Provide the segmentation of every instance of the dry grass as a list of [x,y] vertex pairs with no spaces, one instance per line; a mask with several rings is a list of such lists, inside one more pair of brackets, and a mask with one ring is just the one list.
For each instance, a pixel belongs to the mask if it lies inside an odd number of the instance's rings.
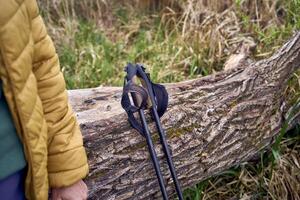
[[[179,0],[166,0],[160,1],[138,0],[123,1],[91,0],[82,1],[66,0],[40,0],[41,6],[46,8],[44,14],[47,20],[49,30],[59,48],[65,44],[75,48],[75,35],[79,30],[79,22],[83,20],[95,23],[104,35],[113,42],[122,42],[129,48],[134,45],[141,30],[147,30],[147,39],[151,42],[160,42],[169,48],[164,50],[163,47],[149,47],[148,52],[153,48],[163,49],[160,54],[167,53],[166,57],[170,62],[157,63],[153,61],[139,59],[139,62],[145,62],[149,65],[164,66],[164,70],[160,68],[158,80],[163,82],[168,81],[178,81],[187,78],[192,78],[198,75],[206,75],[223,69],[223,64],[230,55],[239,51],[245,42],[253,46],[257,45],[254,57],[263,58],[273,53],[286,38],[291,35],[291,30],[285,31],[284,22],[287,12],[283,6],[283,1],[259,0],[254,1],[248,0],[228,0],[224,1],[214,0],[189,0],[185,1]],[[180,78],[169,78],[170,73]],[[168,51],[172,46],[176,49],[170,53]]]

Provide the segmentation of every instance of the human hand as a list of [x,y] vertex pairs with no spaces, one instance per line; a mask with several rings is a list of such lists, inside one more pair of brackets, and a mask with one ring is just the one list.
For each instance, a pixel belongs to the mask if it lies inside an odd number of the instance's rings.
[[86,200],[88,195],[88,189],[86,185],[83,181],[82,179],[74,184],[67,187],[56,188],[52,188],[51,191],[51,200]]

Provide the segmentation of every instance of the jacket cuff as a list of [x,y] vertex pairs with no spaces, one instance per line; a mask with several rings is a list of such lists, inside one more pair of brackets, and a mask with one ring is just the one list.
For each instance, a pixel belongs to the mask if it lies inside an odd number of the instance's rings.
[[88,164],[85,164],[85,165],[79,168],[73,170],[65,171],[54,173],[50,173],[48,174],[49,182],[49,187],[52,188],[56,188],[69,186],[75,183],[84,178],[85,178],[88,173]]
[[52,187],[62,187],[69,186],[84,178],[85,178],[89,171],[86,154],[84,147],[81,147],[61,153],[53,155],[49,155],[48,160],[48,170],[49,186]]

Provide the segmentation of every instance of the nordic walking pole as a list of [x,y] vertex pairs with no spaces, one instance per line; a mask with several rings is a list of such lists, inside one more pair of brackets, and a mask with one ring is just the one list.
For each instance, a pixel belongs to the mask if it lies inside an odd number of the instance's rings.
[[164,182],[158,159],[155,151],[153,143],[151,138],[146,120],[143,109],[141,109],[140,108],[139,113],[142,123],[147,144],[152,161],[154,166],[155,170],[159,183],[159,184],[162,194],[164,200],[168,200],[168,198]]
[[183,195],[178,181],[171,155],[170,150],[169,150],[165,135],[164,130],[161,126],[160,121],[156,119],[159,119],[157,112],[155,108],[152,108],[152,112],[154,116],[155,121],[158,131],[159,129],[160,140],[167,159],[167,161],[171,174],[173,181],[175,185],[175,187],[179,200],[183,200]]
[[139,66],[138,65],[138,70],[142,76],[142,77],[145,82],[146,83],[142,86],[146,87],[146,88],[152,104],[152,108],[151,109],[155,123],[159,133],[160,139],[161,144],[162,144],[165,155],[166,155],[167,161],[175,187],[179,200],[183,200],[183,195],[179,183],[175,169],[172,159],[171,155],[166,139],[164,130],[161,125],[160,119],[156,109],[157,106],[156,103],[152,86],[148,77],[145,73],[143,69]]
[[[144,90],[142,87],[138,86],[131,85],[131,90],[128,90],[132,98],[132,103],[137,107],[138,111],[142,125],[141,129],[138,131],[142,134],[141,135],[145,137],[152,162],[153,163],[156,174],[159,184],[162,195],[164,200],[168,200],[168,198],[166,190],[164,181],[157,156],[152,140],[150,133],[145,116],[144,111],[144,103],[148,100],[148,96],[146,91],[142,91]],[[134,82],[136,82],[135,78],[132,78],[132,83],[137,84]],[[128,100],[130,99],[128,95]]]
[[[131,126],[139,132],[142,136],[146,138],[147,144],[149,151],[155,170],[159,183],[162,194],[164,200],[168,199],[167,195],[166,188],[158,160],[151,137],[150,133],[144,113],[144,109],[151,109],[152,118],[155,122],[160,138],[160,142],[163,147],[163,151],[166,157],[168,166],[172,177],[179,200],[183,200],[183,196],[172,159],[170,150],[166,139],[165,132],[161,125],[160,118],[165,112],[167,108],[168,102],[168,94],[164,86],[157,84],[152,83],[148,74],[147,75],[143,66],[138,64],[134,65],[129,63],[124,70],[128,73],[125,78],[121,103],[128,115],[128,119]],[[140,121],[138,121],[134,113],[139,112]],[[136,83],[138,77],[140,81],[142,86]]]

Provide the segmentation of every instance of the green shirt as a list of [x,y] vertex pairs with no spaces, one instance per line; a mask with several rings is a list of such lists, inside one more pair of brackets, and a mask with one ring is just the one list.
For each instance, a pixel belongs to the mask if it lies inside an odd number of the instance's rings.
[[24,168],[26,165],[26,163],[23,150],[23,146],[17,134],[15,127],[13,123],[12,117],[2,90],[2,83],[0,79],[0,180],[1,180]]

